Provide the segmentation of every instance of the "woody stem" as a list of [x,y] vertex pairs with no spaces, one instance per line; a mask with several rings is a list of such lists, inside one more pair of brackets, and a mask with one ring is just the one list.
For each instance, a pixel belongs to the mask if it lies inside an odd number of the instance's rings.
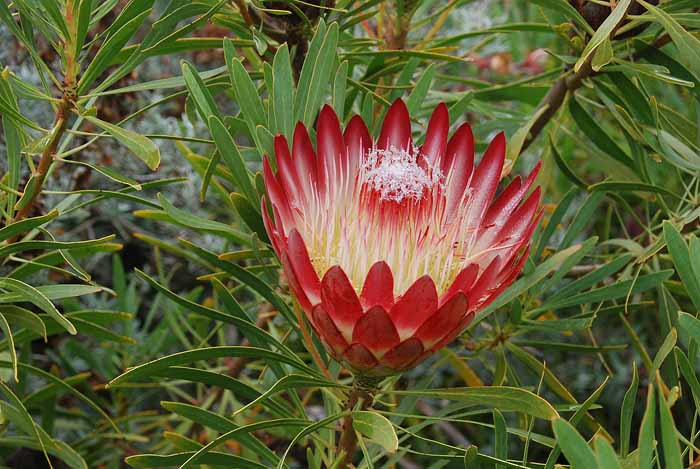
[[[15,221],[19,221],[25,218],[30,214],[40,195],[43,185],[45,179],[56,152],[60,140],[65,131],[66,125],[67,114],[70,108],[70,103],[64,99],[60,103],[56,112],[55,121],[49,140],[42,153],[39,163],[34,172],[32,184],[34,185],[34,191],[29,199],[17,213],[15,216]],[[30,190],[29,183],[24,191]]]
[[353,427],[353,421],[352,412],[359,405],[359,410],[365,410],[371,406],[381,378],[369,377],[357,375],[355,379],[347,401],[345,407],[348,413],[343,420],[343,428],[338,447],[338,457],[341,458],[338,467],[344,468],[349,467],[352,462],[352,458],[358,444],[357,435]]

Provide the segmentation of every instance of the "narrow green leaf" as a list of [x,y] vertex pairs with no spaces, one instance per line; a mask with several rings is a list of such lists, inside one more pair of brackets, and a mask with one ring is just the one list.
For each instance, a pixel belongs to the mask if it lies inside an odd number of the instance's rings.
[[[10,118],[5,118],[4,112],[0,112],[1,117],[6,161],[6,172],[3,182],[12,189],[19,190],[21,174],[21,169],[22,159],[21,155],[23,143],[22,140],[21,128],[16,121]],[[17,111],[17,100],[9,83],[4,77],[4,74],[0,74],[0,97],[5,96],[7,100],[6,102],[13,110]],[[9,225],[14,218],[14,207],[17,201],[17,194],[13,192],[6,192],[5,196],[6,200],[5,204],[0,206],[5,209],[5,224]]]
[[190,350],[169,355],[129,369],[119,376],[110,381],[109,386],[113,386],[127,382],[149,377],[155,372],[169,367],[181,365],[198,361],[229,357],[245,357],[257,359],[263,359],[274,360],[288,364],[303,371],[311,371],[308,367],[297,361],[290,358],[285,355],[259,348],[238,346],[217,346]]
[[4,316],[8,323],[16,326],[25,328],[34,332],[46,340],[47,338],[47,334],[46,327],[40,316],[30,310],[14,305],[0,304],[0,315]]
[[345,113],[345,106],[346,90],[348,78],[348,61],[343,61],[337,69],[333,85],[333,91],[332,106],[339,118],[341,122],[343,122]]
[[596,454],[599,468],[612,469],[623,469],[613,448],[607,439],[603,437],[597,436],[594,440],[596,450]]
[[425,100],[436,72],[435,64],[430,64],[422,73],[411,93],[406,101],[406,106],[408,109],[410,115],[415,115],[419,111],[421,106]]
[[[133,467],[146,469],[149,468],[160,469],[166,467],[180,466],[196,453],[193,451],[184,452],[167,455],[153,454],[144,454],[126,457],[124,462]],[[268,469],[269,467],[256,462],[249,459],[227,453],[219,452],[210,452],[200,458],[200,464],[212,467],[225,467],[228,469]]]
[[449,106],[448,110],[450,115],[453,120],[463,115],[467,111],[470,104],[474,97],[473,91],[469,90],[464,92],[461,97]]
[[[52,446],[50,440],[44,431],[34,421],[26,408],[22,402],[12,390],[0,379],[0,391],[5,397],[5,401],[0,401],[0,409],[4,418],[14,420],[16,425],[33,438],[36,437],[36,441],[50,466],[51,462],[47,453],[47,446]],[[18,418],[14,419],[11,416],[7,415],[8,406],[15,410]]]
[[700,156],[679,139],[667,131],[657,129],[657,133],[659,148],[659,152],[662,157],[675,166],[687,172],[694,174],[700,169]]
[[[126,24],[134,18],[150,10],[155,0],[128,0],[115,19],[109,23],[105,33],[108,36],[113,35]],[[110,13],[117,2],[113,0],[104,2],[96,8],[94,21],[97,21]]]
[[229,40],[224,39],[224,51],[230,78],[235,98],[241,109],[241,114],[248,124],[251,133],[255,134],[255,129],[257,125],[266,125],[267,121],[261,99],[257,90],[250,76],[240,60],[235,57],[236,52],[234,47]]
[[392,102],[401,97],[404,92],[404,87],[409,87],[413,77],[417,69],[421,62],[418,58],[410,58],[403,66],[394,83],[395,89],[392,90],[389,96],[389,101]]
[[13,374],[14,379],[18,384],[19,380],[18,361],[12,331],[6,317],[3,313],[3,309],[0,309],[0,328],[5,336],[7,342],[7,346],[9,353]]
[[216,143],[218,149],[231,173],[236,183],[237,187],[246,197],[253,207],[257,207],[259,199],[250,178],[250,173],[236,144],[223,122],[217,116],[211,116],[208,121],[210,131]]
[[18,280],[10,278],[0,278],[0,288],[5,289],[17,294],[21,295],[21,301],[32,303],[46,313],[64,327],[70,333],[74,335],[78,333],[74,325],[60,313],[47,297],[40,291],[34,287]]
[[[293,112],[293,122],[303,121],[305,105],[310,91],[313,86],[321,86],[321,83],[314,83],[312,79],[320,49],[326,35],[326,24],[322,18],[318,24],[309,45],[299,77],[297,90],[295,97]],[[307,122],[303,122],[308,126]]]
[[104,341],[108,341],[125,344],[137,344],[136,340],[128,336],[118,334],[102,326],[80,318],[74,317],[76,318],[72,318],[77,330],[82,333],[90,336],[97,340]]
[[[537,295],[541,292],[546,292],[554,289],[554,287],[558,285],[564,277],[574,266],[579,265],[584,258],[588,255],[596,245],[598,240],[595,236],[585,240],[578,251],[561,263],[557,270],[551,277],[540,283],[532,289],[532,294]],[[534,317],[534,312],[527,312],[528,317]],[[575,226],[575,221],[571,224],[570,229]],[[571,285],[567,284],[562,288],[567,288]]]
[[533,258],[536,259],[541,259],[543,251],[552,238],[555,232],[567,213],[574,199],[579,192],[576,188],[570,188],[564,195],[559,203],[558,203],[547,224],[541,232],[540,238],[537,244],[537,248],[534,253]]
[[368,439],[378,444],[391,454],[397,451],[399,442],[393,426],[387,418],[376,412],[372,411],[353,411],[352,414],[353,419],[352,424],[355,430]]
[[325,379],[306,376],[298,374],[291,374],[282,377],[265,391],[264,393],[244,406],[235,411],[234,416],[243,413],[248,409],[256,405],[261,401],[265,399],[269,399],[272,395],[286,390],[304,387],[309,388],[323,388],[344,387],[343,385],[332,382]]
[[255,137],[257,144],[258,152],[264,155],[268,155],[270,157],[275,154],[274,145],[274,136],[267,127],[262,125],[258,125],[255,129]]
[[182,61],[181,66],[184,82],[194,102],[198,113],[203,122],[208,122],[209,118],[213,116],[220,117],[220,112],[210,92],[199,73],[192,65],[185,61]]
[[562,173],[572,182],[577,186],[584,190],[588,189],[588,185],[580,178],[575,173],[569,165],[562,157],[556,148],[555,144],[550,136],[550,149],[555,162],[559,168]]
[[[647,95],[641,86],[639,81],[631,79],[625,73],[617,72],[608,72],[610,80],[619,92],[619,96],[636,118],[644,124],[655,126],[656,124]],[[630,76],[636,77],[636,72]],[[603,90],[606,88],[600,88]]]
[[591,67],[593,71],[597,72],[601,70],[604,66],[608,65],[614,58],[614,52],[612,44],[610,38],[606,38],[595,52],[595,54],[592,60]]
[[[624,18],[631,3],[631,0],[620,0],[612,11],[591,38],[578,61],[575,64],[574,70],[578,72],[588,58],[598,47],[602,45],[602,49],[608,49],[612,54],[612,46],[610,42],[611,35],[619,23]],[[607,40],[607,47],[605,44]]]
[[32,174],[26,184],[24,190],[20,199],[18,200],[13,208],[15,211],[19,211],[27,207],[29,203],[33,200],[36,194],[40,189],[40,178],[36,174]]
[[[36,287],[36,290],[50,300],[57,300],[76,297],[96,293],[102,291],[102,287],[91,285],[69,284],[56,284]],[[12,303],[22,301],[23,293],[19,292],[12,293],[0,294],[0,303]]]
[[585,440],[570,423],[563,419],[559,418],[554,420],[552,424],[553,430],[557,440],[558,445],[562,448],[562,451],[571,465],[571,469],[598,469],[595,455]]
[[338,420],[344,414],[335,414],[315,422],[307,426],[297,434],[295,436],[287,447],[280,460],[277,466],[277,469],[283,469],[285,460],[291,449],[295,447],[298,441],[302,438],[312,433],[321,428],[324,428]]
[[91,247],[103,244],[114,239],[115,235],[111,235],[105,237],[93,240],[70,242],[44,241],[20,241],[12,244],[0,245],[0,258],[12,254],[20,252],[38,249],[60,249],[65,250],[80,249],[88,247]]
[[569,110],[571,115],[581,131],[592,141],[595,146],[619,162],[629,167],[632,167],[632,160],[627,154],[615,141],[578,102],[578,101],[573,95],[569,102]]
[[[106,96],[110,95],[131,93],[154,90],[163,90],[187,86],[187,82],[183,76],[174,77],[148,81],[124,87],[109,90],[94,94],[94,96]],[[226,70],[225,65],[217,68],[201,72],[194,72],[203,80],[213,81],[218,78],[219,79]]]
[[80,51],[85,43],[85,41],[90,24],[92,10],[93,0],[79,0],[79,2],[75,2],[77,13],[77,21],[75,42],[73,43],[75,57],[79,56]]
[[639,380],[636,363],[633,363],[633,370],[632,381],[624,396],[621,409],[620,422],[620,454],[623,459],[629,454],[630,437],[632,428],[631,427],[635,404],[637,399],[637,395]]
[[690,314],[684,312],[680,312],[678,317],[679,327],[687,333],[697,342],[700,342],[700,320]]
[[[634,39],[634,46],[641,58],[647,61],[652,66],[657,68],[657,72],[662,74],[666,70],[670,71],[672,81],[680,81],[681,86],[686,86],[693,88],[692,92],[696,94],[700,93],[700,78],[696,77],[687,67],[659,48],[639,39]],[[663,69],[659,72],[657,67],[663,67]],[[661,79],[670,77],[661,77]]]
[[659,419],[661,435],[661,446],[663,451],[664,469],[683,469],[685,466],[682,460],[679,440],[671,411],[668,403],[661,393],[659,395]]
[[689,385],[694,403],[696,408],[700,408],[700,381],[695,373],[694,369],[688,358],[680,348],[676,347],[674,350],[676,359],[679,365],[679,368],[683,377]]
[[135,190],[141,190],[142,186],[135,180],[123,174],[111,167],[88,163],[83,161],[62,159],[61,162],[71,164],[75,164],[87,167],[96,172],[118,183],[129,186]]
[[0,95],[0,113],[4,119],[6,118],[11,120],[19,129],[23,125],[42,132],[46,132],[46,130],[41,128],[39,125],[25,117],[20,112],[13,103],[9,103]]
[[179,451],[188,452],[190,451],[195,452],[199,450],[203,445],[185,436],[173,432],[163,431],[163,437],[167,442],[171,444]]
[[548,105],[546,105],[541,107],[529,117],[529,118],[508,140],[506,151],[506,163],[505,170],[510,172],[522,150],[525,141],[530,134],[530,130],[535,123],[544,112],[548,109]]
[[[537,376],[541,376],[544,383],[557,395],[568,403],[573,405],[577,405],[578,401],[560,380],[556,377],[552,371],[528,352],[511,342],[506,342],[506,349],[512,353],[516,358],[524,364]],[[594,404],[607,383],[607,379],[596,390],[578,409],[571,418],[572,423],[576,424],[582,419],[592,430],[606,432],[588,413],[588,409]],[[556,447],[548,461],[547,467],[552,467],[558,455],[558,450]]]
[[677,333],[675,328],[672,328],[657,352],[656,356],[654,358],[650,375],[654,375],[655,373],[661,366],[670,352],[672,351],[676,344],[677,338]]
[[67,40],[70,35],[65,21],[63,12],[59,8],[59,3],[54,0],[40,0],[41,5],[42,5],[48,14],[48,17],[53,25],[59,32],[62,39]]
[[[229,390],[239,399],[254,400],[260,397],[262,393],[251,386],[239,380],[217,372],[188,367],[176,366],[170,367],[153,372],[153,376],[183,380],[195,383],[200,383],[215,387]],[[293,417],[293,412],[289,407],[274,399],[265,399],[260,403],[275,415],[286,417]]]
[[543,382],[557,395],[566,401],[573,404],[579,403],[571,393],[547,367],[530,353],[510,341],[505,344],[507,350],[511,352],[516,358],[524,364],[537,375],[542,377]]
[[236,241],[246,243],[244,235],[227,224],[199,217],[176,207],[169,202],[163,195],[159,193],[158,199],[165,212],[177,222],[183,225],[199,230],[207,231],[220,234],[231,238]]
[[240,194],[234,192],[230,194],[231,200],[238,214],[248,227],[264,242],[270,242],[259,210],[250,203],[248,199]]
[[[302,419],[288,418],[290,419],[278,419],[263,421],[239,427],[222,434],[192,455],[189,459],[180,466],[180,469],[184,469],[191,467],[197,463],[214,448],[231,439],[235,438],[240,434],[263,430],[269,428],[292,428],[308,426],[312,422]],[[273,464],[277,464],[277,457],[270,461]]]
[[[338,39],[339,32],[337,23],[331,23],[324,38],[312,67],[311,75],[308,84],[309,88],[306,95],[306,99],[301,108],[297,110],[297,114],[308,128],[312,125],[319,110],[325,94],[327,86],[330,81],[336,60]],[[300,90],[302,85],[300,80],[299,85]],[[308,61],[310,56],[306,56]]]
[[180,242],[188,248],[188,251],[195,253],[206,261],[229,274],[251,290],[267,300],[291,322],[296,324],[296,317],[287,303],[274,291],[272,287],[265,282],[258,276],[234,262],[229,262],[221,260],[217,255],[201,247],[194,243],[181,239]]
[[251,336],[251,340],[258,340],[267,345],[272,345],[298,364],[301,362],[293,352],[285,345],[264,330],[241,318],[206,307],[182,297],[174,293],[163,286],[141,271],[137,269],[137,274],[149,283],[153,287],[168,298],[191,311],[206,317],[224,322],[231,323],[241,330],[243,334]]
[[598,208],[604,197],[604,194],[600,193],[593,193],[585,200],[576,213],[573,219],[570,223],[559,246],[559,250],[569,246],[581,233],[589,227],[592,219],[598,212]]
[[[508,456],[508,439],[507,426],[504,418],[502,414],[498,409],[493,409],[494,433],[494,454],[497,459],[507,460]],[[502,465],[496,465],[496,469],[505,469],[506,466]]]
[[669,278],[672,274],[672,270],[664,270],[641,276],[633,280],[622,281],[608,286],[602,287],[578,294],[569,297],[552,303],[547,302],[547,306],[542,305],[542,308],[553,308],[557,309],[587,303],[594,303],[611,300],[616,298],[625,297],[629,294],[648,290],[657,286]]
[[492,27],[477,30],[450,36],[434,43],[435,46],[455,45],[464,39],[493,34],[505,34],[521,32],[534,32],[542,34],[552,34],[556,32],[552,25],[546,23],[532,22],[515,22],[509,23],[497,24]]
[[464,465],[464,469],[480,469],[481,467],[479,459],[478,447],[474,445],[470,445],[465,452],[463,461]]
[[[611,72],[625,72],[648,76],[660,81],[673,85],[691,88],[695,88],[695,82],[690,80],[683,79],[672,75],[669,69],[663,66],[655,64],[650,64],[626,61],[616,57],[613,62],[617,65],[610,65],[605,71]],[[645,55],[652,56],[653,52],[649,52],[639,55]],[[677,64],[681,67],[683,65]]]
[[661,194],[671,196],[677,199],[681,199],[681,197],[677,194],[664,187],[651,184],[634,182],[609,181],[605,181],[588,186],[587,189],[592,192],[600,191],[616,193],[621,192],[648,192]]
[[85,403],[105,419],[105,420],[119,435],[121,432],[119,428],[106,412],[96,403],[91,399],[74,387],[69,384],[64,380],[59,378],[48,372],[33,366],[21,362],[20,367],[41,378],[48,381],[58,388],[71,394]]
[[83,73],[78,83],[77,91],[79,95],[82,95],[92,83],[110,64],[113,58],[119,51],[134,35],[145,19],[150,13],[150,7],[128,21],[118,30],[108,37],[105,41],[99,48],[93,59]]
[[294,126],[294,114],[289,111],[294,109],[295,91],[293,74],[288,47],[285,42],[276,52],[273,62],[273,88],[272,93],[273,97],[272,102],[276,123],[275,127],[277,132],[285,135],[287,139],[291,139]]
[[632,260],[634,256],[630,254],[624,254],[619,256],[595,270],[572,282],[557,290],[555,294],[548,298],[547,302],[556,302],[557,300],[566,298],[570,296],[581,292],[609,278],[625,266]]
[[688,260],[690,256],[688,246],[677,228],[671,222],[663,221],[663,231],[664,237],[667,247],[677,271],[690,298],[696,310],[700,312],[700,280],[695,276],[691,264]]
[[482,319],[495,310],[507,304],[515,298],[526,291],[533,286],[540,282],[552,272],[558,269],[565,260],[581,249],[581,245],[578,244],[556,253],[537,267],[533,272],[528,275],[524,276],[515,282],[488,306],[478,314],[472,322],[472,324],[478,323]]
[[602,346],[594,346],[584,345],[566,342],[555,342],[548,340],[518,340],[517,343],[519,346],[532,347],[544,350],[552,350],[569,351],[582,354],[589,353],[605,353],[624,349],[628,348],[627,344],[617,344]]
[[160,163],[160,152],[158,147],[151,140],[144,136],[137,133],[107,122],[101,120],[93,116],[85,115],[85,119],[107,132],[118,141],[125,146],[148,166],[151,170],[155,171],[158,167]]
[[0,242],[4,241],[43,225],[58,217],[59,212],[55,209],[45,215],[36,217],[28,218],[7,225],[0,229]]
[[689,253],[688,262],[691,266],[691,269],[693,273],[693,276],[697,281],[700,286],[700,240],[693,232],[690,236],[688,244],[688,249]]
[[504,386],[491,386],[487,387],[454,388],[413,391],[391,391],[391,393],[404,396],[419,395],[423,397],[430,397],[449,400],[475,406],[486,406],[504,411],[511,411],[520,412],[547,420],[552,420],[558,416],[556,410],[544,399],[524,389]]
[[655,449],[655,423],[656,403],[655,388],[651,383],[648,387],[648,393],[646,409],[642,421],[639,436],[638,448],[639,454],[639,469],[652,469],[652,462]]
[[[161,18],[153,24],[152,30],[143,42],[143,54],[149,56],[167,49],[183,40],[194,39],[198,38],[183,38],[196,29],[204,26],[209,19],[219,11],[227,0],[219,0],[210,2],[192,2],[185,4],[172,4],[175,10],[170,14]],[[214,47],[218,48],[221,44],[221,38],[216,38]],[[246,40],[245,42],[252,46],[252,41]]]
[[661,24],[671,37],[678,50],[680,59],[689,69],[694,74],[696,78],[700,78],[700,41],[688,31],[681,26],[672,16],[660,8],[641,0],[640,2],[657,20]]
[[560,13],[566,20],[573,19],[579,27],[582,27],[588,34],[593,35],[594,31],[585,19],[576,8],[574,8],[567,0],[531,0],[531,3],[542,6],[544,8]]
[[270,464],[275,464],[278,460],[277,456],[253,435],[245,431],[240,431],[240,426],[231,419],[208,410],[192,405],[173,402],[161,402],[161,405],[167,410],[194,422],[222,433],[238,430],[235,434],[236,439],[245,447],[251,450],[262,457]]

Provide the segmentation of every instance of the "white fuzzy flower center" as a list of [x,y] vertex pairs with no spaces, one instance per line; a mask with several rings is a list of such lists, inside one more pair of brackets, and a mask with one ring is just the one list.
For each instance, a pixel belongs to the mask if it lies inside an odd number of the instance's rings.
[[399,203],[406,199],[420,200],[424,194],[440,182],[441,176],[440,172],[418,164],[419,153],[416,149],[412,152],[392,146],[388,149],[382,149],[374,148],[370,150],[363,160],[362,169],[362,181],[371,189],[377,192],[382,200],[389,200]]

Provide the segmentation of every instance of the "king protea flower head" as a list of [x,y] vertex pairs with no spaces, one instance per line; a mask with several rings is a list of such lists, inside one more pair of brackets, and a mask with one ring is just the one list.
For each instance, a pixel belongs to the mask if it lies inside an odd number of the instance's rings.
[[265,158],[264,176],[271,205],[272,220],[263,200],[263,213],[266,229],[285,272],[290,287],[312,325],[333,356],[360,375],[384,376],[412,367],[454,339],[478,312],[499,295],[518,275],[527,257],[530,239],[539,219],[539,187],[526,197],[536,175],[539,164],[524,182],[518,176],[495,198],[505,159],[505,139],[502,132],[495,137],[476,167],[474,163],[474,141],[470,125],[464,124],[448,139],[450,122],[447,107],[441,103],[432,114],[422,147],[413,145],[409,113],[400,99],[389,108],[378,139],[374,141],[360,116],[353,117],[343,133],[334,109],[326,105],[319,115],[315,150],[303,123],[296,124],[291,150],[284,136],[275,137],[276,175]]

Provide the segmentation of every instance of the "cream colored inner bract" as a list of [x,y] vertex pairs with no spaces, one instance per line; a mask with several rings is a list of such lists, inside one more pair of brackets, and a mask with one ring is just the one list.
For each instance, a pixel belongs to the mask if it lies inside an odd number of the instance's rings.
[[394,279],[394,295],[402,295],[418,277],[428,274],[434,281],[439,294],[444,292],[452,283],[456,275],[470,263],[477,262],[483,268],[479,253],[473,253],[480,214],[472,213],[469,190],[465,191],[460,205],[449,221],[445,215],[445,188],[449,186],[451,175],[444,177],[423,159],[419,163],[418,154],[392,148],[388,150],[371,149],[364,157],[355,174],[345,176],[347,171],[336,171],[337,180],[329,182],[326,194],[319,195],[316,191],[303,209],[295,210],[296,224],[305,242],[313,265],[320,278],[334,265],[340,265],[346,273],[355,289],[360,293],[370,266],[383,259],[390,266]]

